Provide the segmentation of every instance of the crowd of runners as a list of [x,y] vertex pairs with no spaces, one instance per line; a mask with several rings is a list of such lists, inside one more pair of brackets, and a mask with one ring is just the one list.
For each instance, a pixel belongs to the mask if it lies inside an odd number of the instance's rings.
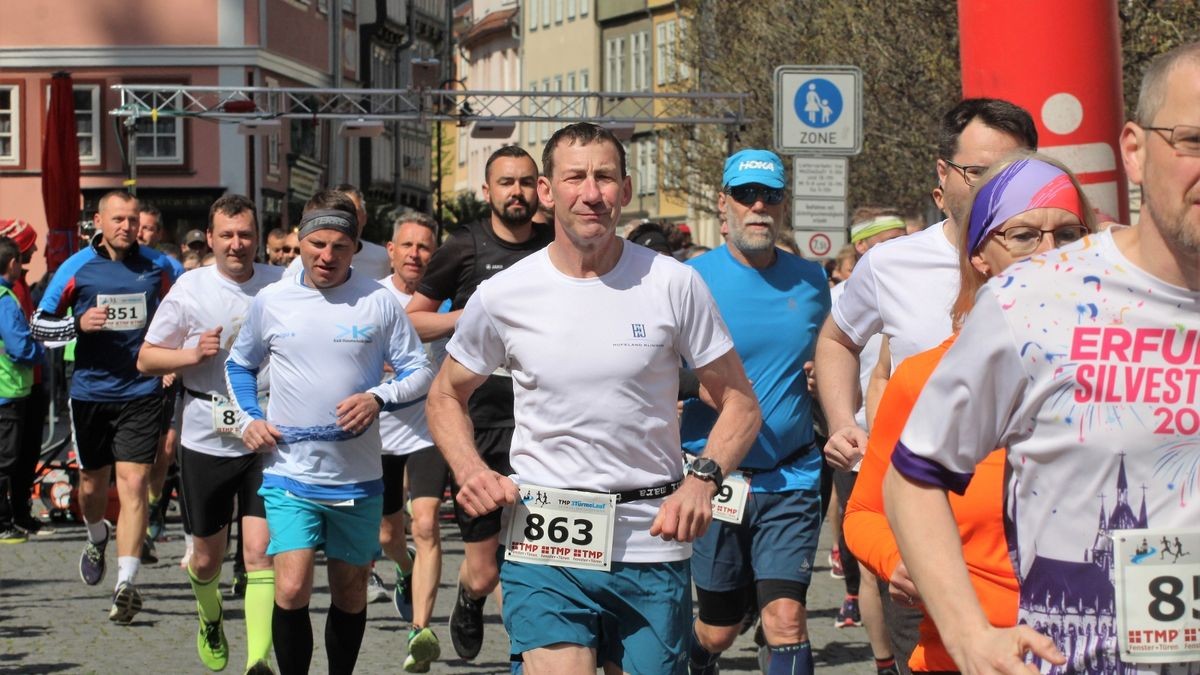
[[[308,608],[322,559],[331,601],[323,632],[329,673],[353,672],[372,601],[389,600],[410,628],[398,670],[427,673],[445,652],[438,633],[468,662],[481,652],[489,596],[503,617],[513,673],[715,674],[738,634],[755,629],[763,674],[813,673],[806,607],[825,512],[838,532],[834,563],[847,586],[837,625],[865,626],[877,673],[1200,673],[1199,611],[1190,589],[1200,577],[1197,386],[1200,374],[1200,43],[1162,54],[1145,72],[1135,118],[1120,131],[1121,160],[1143,197],[1138,223],[1127,226],[1097,212],[1069,168],[1037,151],[1038,133],[1028,111],[1000,99],[965,99],[941,117],[933,197],[946,219],[913,233],[900,212],[860,207],[836,275],[788,250],[786,167],[771,150],[745,148],[726,158],[715,201],[725,243],[714,250],[680,246],[680,231],[644,225],[619,238],[619,219],[632,194],[623,145],[603,127],[581,122],[557,130],[539,161],[512,145],[488,158],[483,193],[491,214],[439,241],[437,222],[421,212],[400,213],[385,247],[362,240],[367,204],[354,186],[340,185],[314,194],[291,232],[261,232],[253,200],[231,193],[212,203],[206,230],[186,233],[183,249],[164,243],[160,212],[121,190],[103,195],[94,216],[95,234],[32,293],[23,276],[38,237],[21,221],[0,224],[0,543],[22,543],[42,525],[30,516],[29,487],[47,408],[43,345],[73,345],[69,406],[85,542],[77,572],[89,587],[114,576],[109,620],[126,625],[152,600],[138,589],[139,566],[154,559],[166,493],[178,494],[188,546],[183,566],[198,605],[197,658],[214,672],[232,661],[219,581],[235,524],[248,673],[308,673],[315,645]],[[448,492],[465,549],[447,632],[430,624],[443,567],[439,511]],[[114,485],[120,505],[115,527],[106,517]]]

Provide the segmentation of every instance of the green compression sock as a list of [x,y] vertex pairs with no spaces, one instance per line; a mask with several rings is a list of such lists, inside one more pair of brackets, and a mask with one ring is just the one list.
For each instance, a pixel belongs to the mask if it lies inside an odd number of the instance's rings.
[[197,603],[198,612],[202,620],[207,623],[213,623],[220,620],[222,615],[222,606],[220,596],[219,583],[220,573],[214,575],[212,579],[205,581],[198,580],[189,566],[188,575]]
[[273,570],[267,570],[251,571],[247,573],[247,585],[244,601],[244,611],[247,635],[247,669],[260,661],[269,661],[272,645],[272,619],[274,608],[274,586],[275,576]]

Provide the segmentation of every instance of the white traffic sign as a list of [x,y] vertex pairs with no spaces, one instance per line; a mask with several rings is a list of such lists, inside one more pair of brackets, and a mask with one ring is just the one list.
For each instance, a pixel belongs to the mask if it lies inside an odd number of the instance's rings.
[[847,199],[848,157],[824,158],[795,156],[793,160],[793,184],[792,197],[798,199],[810,198],[843,200]]
[[833,229],[844,230],[846,226],[846,202],[842,200],[793,199],[792,227],[799,229]]
[[775,86],[775,147],[781,154],[858,155],[862,148],[862,89],[861,70],[853,66],[811,66],[788,65],[777,67],[774,74]]
[[793,233],[801,256],[810,259],[819,259],[833,257],[847,244],[848,238],[845,230],[795,229]]

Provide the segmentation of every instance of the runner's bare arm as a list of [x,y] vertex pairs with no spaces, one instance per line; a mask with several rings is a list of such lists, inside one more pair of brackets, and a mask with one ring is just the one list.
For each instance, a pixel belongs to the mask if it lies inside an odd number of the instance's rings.
[[868,428],[873,428],[875,416],[881,399],[891,377],[892,370],[891,366],[890,339],[886,334],[882,340],[878,360],[873,369],[868,381],[868,390],[865,394],[866,398],[866,418]]
[[458,501],[471,517],[483,515],[515,501],[518,495],[516,486],[510,479],[489,469],[479,455],[474,442],[473,427],[466,406],[471,395],[488,377],[472,372],[451,356],[447,356],[429,391],[426,407],[427,418],[434,442],[447,461],[459,486]]
[[950,654],[963,673],[1034,673],[1039,672],[1024,663],[1024,655],[1031,651],[1044,659],[1060,665],[1067,661],[1050,640],[1027,626],[996,628],[990,625],[973,589],[962,555],[961,540],[945,491],[937,487],[913,481],[899,473],[893,465],[884,479],[884,495],[887,514],[907,569]]
[[137,365],[139,372],[147,375],[166,376],[183,368],[198,364],[206,359],[216,355],[220,349],[220,335],[222,328],[219,326],[203,333],[195,347],[177,349],[144,342],[138,354]]
[[[731,349],[725,354],[696,371],[702,386],[710,395],[718,414],[703,454],[720,465],[724,474],[736,469],[748,451],[761,425],[761,414],[756,397],[736,351]],[[670,540],[692,541],[704,533],[711,521],[711,500],[717,488],[710,482],[689,476],[684,478],[678,490],[665,500],[651,527],[650,534]]]
[[865,452],[867,439],[866,432],[857,425],[854,418],[861,395],[859,383],[859,356],[862,348],[854,343],[830,316],[822,327],[817,343],[815,354],[816,381],[818,392],[818,399],[827,419],[830,437],[825,449],[826,458],[835,468],[847,470],[853,467]]
[[444,313],[438,313],[438,309],[442,302],[428,297],[417,291],[413,296],[406,309],[408,315],[422,341],[426,342],[447,337],[453,333],[455,324],[462,313],[462,309]]

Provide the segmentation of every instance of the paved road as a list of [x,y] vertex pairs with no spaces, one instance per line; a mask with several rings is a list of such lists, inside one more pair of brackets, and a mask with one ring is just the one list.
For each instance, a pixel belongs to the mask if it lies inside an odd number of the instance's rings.
[[[115,552],[109,549],[109,574],[99,587],[87,587],[78,579],[77,562],[85,535],[81,525],[60,524],[54,534],[36,537],[27,544],[0,546],[0,673],[126,673],[149,672],[206,673],[195,653],[196,614],[193,598],[185,576],[176,564],[184,549],[177,523],[168,529],[176,538],[158,545],[161,563],[143,569],[138,579],[147,606],[130,627],[117,626],[106,620],[115,573]],[[822,563],[810,591],[810,628],[818,672],[841,674],[874,672],[862,628],[836,630],[831,625],[844,591],[842,583],[831,578]],[[452,525],[447,528],[445,547],[447,554],[434,622],[446,659],[434,666],[432,673],[508,673],[507,642],[501,621],[489,601],[485,647],[472,663],[455,659],[446,626],[463,547]],[[389,603],[369,606],[369,620],[357,671],[363,673],[399,673],[404,655],[405,627]],[[227,635],[231,645],[230,672],[237,672],[245,658],[245,642],[241,624],[241,600],[226,597]],[[318,571],[313,608],[317,650],[313,660],[314,672],[326,671],[321,639],[329,599],[323,571]],[[756,649],[748,634],[723,656],[722,673],[757,673]],[[825,562],[830,536],[826,530],[817,560]],[[389,583],[393,580],[388,569],[382,572]],[[231,576],[231,565],[226,565],[225,578]]]

